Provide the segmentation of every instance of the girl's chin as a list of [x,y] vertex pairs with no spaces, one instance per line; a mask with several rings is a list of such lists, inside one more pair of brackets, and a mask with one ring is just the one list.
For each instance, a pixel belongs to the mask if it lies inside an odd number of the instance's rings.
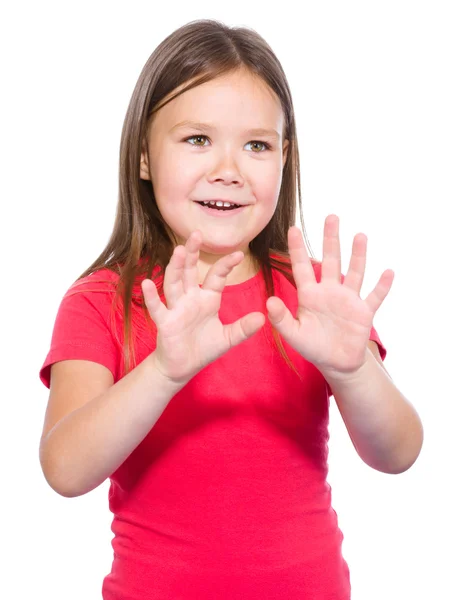
[[240,250],[246,254],[249,251],[247,246],[243,248],[241,244],[213,244],[210,242],[206,243],[202,243],[200,247],[200,255],[206,254],[213,255],[217,255],[221,256],[228,255]]

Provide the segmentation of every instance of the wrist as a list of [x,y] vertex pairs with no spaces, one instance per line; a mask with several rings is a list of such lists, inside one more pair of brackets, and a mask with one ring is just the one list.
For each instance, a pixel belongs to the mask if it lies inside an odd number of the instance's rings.
[[344,372],[335,370],[319,369],[325,379],[331,388],[338,385],[345,385],[354,384],[365,379],[369,376],[372,364],[375,360],[370,348],[366,348],[365,359],[363,363],[357,368],[352,371]]
[[146,359],[149,363],[152,374],[156,380],[161,380],[162,383],[173,395],[181,390],[188,382],[191,379],[189,378],[177,380],[170,377],[163,369],[159,361],[155,350]]

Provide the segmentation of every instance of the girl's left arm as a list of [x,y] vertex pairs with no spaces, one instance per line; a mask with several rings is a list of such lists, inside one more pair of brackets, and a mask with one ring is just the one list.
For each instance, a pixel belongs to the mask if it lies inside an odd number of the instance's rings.
[[423,427],[417,412],[393,382],[384,366],[376,343],[369,340],[366,355],[366,361],[359,370],[348,378],[342,375],[338,378],[325,376],[332,391],[338,407],[356,451],[365,463],[379,471],[391,474],[399,474],[409,469],[417,459],[423,443]]
[[325,220],[321,277],[318,282],[299,227],[293,226],[288,229],[288,246],[298,298],[297,313],[293,315],[281,298],[272,295],[266,302],[269,320],[291,347],[320,371],[329,384],[352,441],[359,455],[366,464],[379,471],[395,474],[403,472],[410,468],[419,455],[423,441],[423,430],[420,418],[412,406],[395,385],[382,363],[377,345],[369,339],[375,314],[388,294],[394,280],[394,271],[386,269],[371,293],[363,300],[360,295],[364,277],[367,249],[367,235],[355,234],[349,268],[342,282],[339,231],[339,218],[335,215],[328,215]]

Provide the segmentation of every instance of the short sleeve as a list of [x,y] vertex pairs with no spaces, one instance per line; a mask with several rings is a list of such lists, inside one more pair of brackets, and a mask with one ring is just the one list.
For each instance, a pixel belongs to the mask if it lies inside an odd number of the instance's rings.
[[62,360],[78,359],[96,362],[108,368],[114,376],[114,381],[118,381],[120,350],[111,327],[110,313],[113,296],[109,291],[97,291],[79,290],[77,285],[75,289],[71,288],[65,295],[59,306],[53,329],[50,348],[39,373],[40,380],[46,387],[50,388],[51,365]]

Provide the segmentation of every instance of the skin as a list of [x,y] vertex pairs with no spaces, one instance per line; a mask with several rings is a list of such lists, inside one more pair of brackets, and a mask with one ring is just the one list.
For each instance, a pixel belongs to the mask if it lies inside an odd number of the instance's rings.
[[[275,93],[259,78],[245,71],[238,71],[195,87],[168,103],[155,113],[149,127],[141,158],[140,178],[151,181],[159,210],[170,229],[175,233],[179,244],[184,245],[194,230],[199,230],[202,238],[198,263],[199,280],[201,284],[210,267],[223,256],[239,250],[244,253],[244,258],[227,277],[227,285],[239,283],[254,275],[256,271],[249,254],[249,242],[257,236],[269,222],[276,209],[289,142],[283,139],[284,117],[281,104]],[[192,200],[203,200],[222,197],[248,206],[239,214],[220,219],[206,213]],[[211,124],[216,128],[210,131],[195,127],[174,128],[184,120]],[[275,130],[279,137],[249,134],[245,131],[259,128]]]

